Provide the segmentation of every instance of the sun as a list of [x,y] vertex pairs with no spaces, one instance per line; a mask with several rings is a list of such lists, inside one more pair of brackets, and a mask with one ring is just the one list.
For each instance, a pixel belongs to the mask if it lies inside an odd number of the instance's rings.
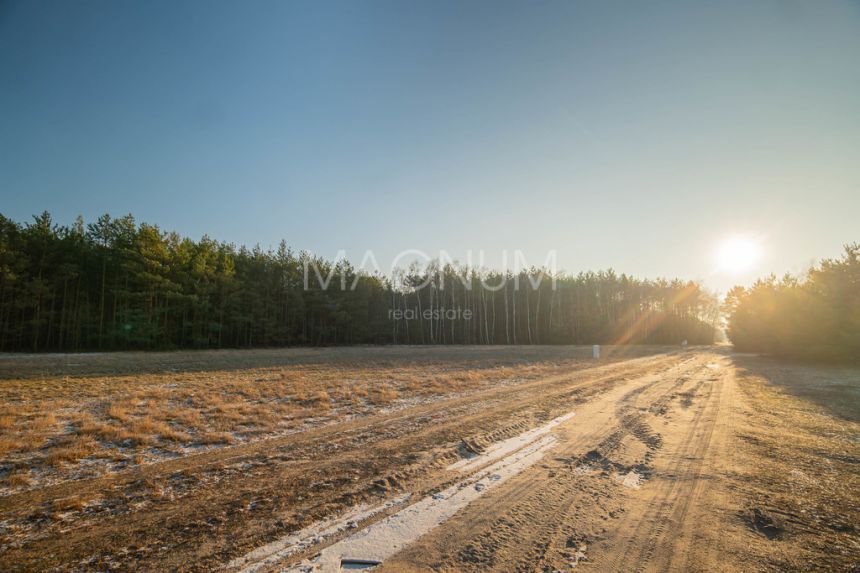
[[747,237],[736,236],[725,239],[718,247],[716,251],[716,262],[719,270],[734,273],[738,273],[749,270],[761,259],[762,253],[761,245],[757,240]]

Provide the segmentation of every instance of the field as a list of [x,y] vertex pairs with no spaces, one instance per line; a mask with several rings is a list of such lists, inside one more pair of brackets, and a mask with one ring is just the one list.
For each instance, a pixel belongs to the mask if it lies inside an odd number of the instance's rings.
[[857,571],[860,559],[860,370],[781,363],[720,348],[604,347],[600,360],[592,360],[590,347],[463,347],[365,347],[273,350],[1,356],[0,369],[0,570],[281,571],[335,571],[378,564],[374,571],[770,571]]

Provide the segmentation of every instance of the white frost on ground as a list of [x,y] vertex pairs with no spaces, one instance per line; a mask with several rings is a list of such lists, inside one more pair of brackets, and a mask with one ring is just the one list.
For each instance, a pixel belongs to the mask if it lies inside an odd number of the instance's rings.
[[495,486],[516,475],[539,461],[543,456],[544,452],[553,446],[556,440],[553,436],[545,436],[480,472],[439,493],[428,496],[419,501],[351,536],[324,549],[316,557],[284,570],[288,573],[306,573],[311,572],[334,573],[342,570],[342,562],[380,563],[417,540],[423,535],[444,522],[460,510]]
[[[492,464],[443,491],[430,495],[390,516],[324,549],[311,559],[286,569],[287,572],[337,572],[343,569],[364,568],[369,564],[380,562],[412,543],[482,495],[490,488],[521,472],[541,459],[545,451],[552,447],[556,439],[547,433],[573,416],[573,412],[551,420],[546,424],[495,444],[482,454],[453,464],[447,469],[467,472]],[[358,506],[347,513],[315,524],[273,542],[227,564],[226,569],[252,573],[271,566],[344,531],[356,528],[358,523],[402,504],[408,500],[408,494],[376,507]]]
[[576,415],[572,412],[552,420],[543,426],[529,430],[512,438],[495,443],[479,456],[463,459],[450,465],[445,469],[466,472],[474,470],[485,464],[506,456],[549,432],[557,426]]
[[379,506],[359,505],[351,509],[347,513],[321,521],[252,551],[244,556],[233,560],[224,567],[228,570],[239,569],[244,573],[252,573],[289,557],[309,547],[343,531],[354,528],[356,524],[382,512],[406,502],[410,496],[406,495],[391,500]]
[[615,478],[622,486],[633,489],[639,489],[641,486],[641,476],[634,471],[630,470],[627,474],[617,474]]

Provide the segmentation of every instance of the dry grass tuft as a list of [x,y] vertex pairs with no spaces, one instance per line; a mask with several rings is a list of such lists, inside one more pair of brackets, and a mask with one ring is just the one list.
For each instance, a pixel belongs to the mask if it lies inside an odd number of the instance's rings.
[[320,390],[307,397],[305,401],[306,402],[314,407],[326,410],[331,409],[331,398],[328,392]]
[[5,480],[8,486],[15,488],[18,487],[25,487],[30,485],[31,481],[29,477],[28,472],[22,470],[18,470],[11,473],[7,476]]
[[24,446],[23,442],[19,440],[10,438],[0,438],[0,456],[4,455],[11,452],[17,451],[23,448]]
[[69,497],[56,499],[52,502],[51,507],[55,512],[78,511],[82,510],[86,505],[84,500],[77,496],[73,496]]
[[108,417],[121,423],[129,423],[131,420],[130,416],[128,412],[124,407],[117,404],[109,406],[107,413]]
[[50,429],[56,426],[59,422],[53,412],[48,412],[48,413],[37,416],[29,423],[29,429],[35,431],[42,431]]
[[52,448],[46,457],[46,462],[52,466],[57,466],[63,463],[70,463],[89,456],[95,452],[98,448],[98,444],[92,437],[86,436],[79,436],[68,440],[63,446]]
[[395,401],[399,396],[399,392],[395,389],[387,385],[376,388],[373,388],[369,393],[369,400],[375,404],[387,405]]
[[200,437],[200,442],[204,444],[230,444],[235,442],[235,439],[233,435],[226,432],[207,432]]

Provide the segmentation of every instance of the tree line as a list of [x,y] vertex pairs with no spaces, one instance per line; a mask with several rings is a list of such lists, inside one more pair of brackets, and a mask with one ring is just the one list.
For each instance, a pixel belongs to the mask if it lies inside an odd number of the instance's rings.
[[609,271],[554,275],[547,269],[537,267],[517,272],[486,271],[437,261],[422,267],[416,264],[389,277],[355,268],[346,261],[328,261],[305,252],[296,253],[282,242],[277,250],[241,247],[204,237],[197,242],[147,223],[138,224],[131,215],[117,218],[104,215],[88,225],[80,217],[70,226],[56,224],[47,212],[22,225],[0,214],[0,351],[56,351],[248,347],[350,344],[650,344],[713,343],[720,310],[716,297],[694,282],[675,280],[642,280]]
[[786,275],[779,280],[773,275],[758,281],[748,288],[735,287],[726,295],[725,310],[728,320],[727,333],[736,350],[765,353],[792,358],[833,361],[860,362],[860,243],[846,245],[841,258],[824,260],[801,277]]

